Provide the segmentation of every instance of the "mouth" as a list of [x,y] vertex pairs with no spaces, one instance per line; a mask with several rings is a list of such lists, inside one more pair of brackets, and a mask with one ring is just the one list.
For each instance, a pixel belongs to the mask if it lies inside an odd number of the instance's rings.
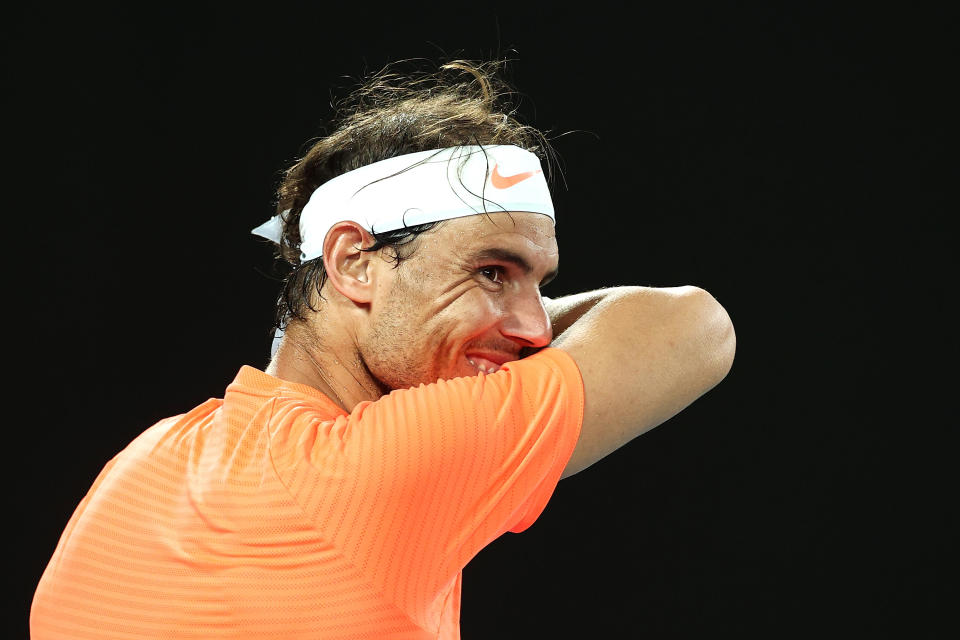
[[466,356],[468,363],[477,369],[480,373],[490,374],[500,370],[501,366],[506,363],[511,361],[516,360],[516,356],[510,354],[496,353],[468,353]]

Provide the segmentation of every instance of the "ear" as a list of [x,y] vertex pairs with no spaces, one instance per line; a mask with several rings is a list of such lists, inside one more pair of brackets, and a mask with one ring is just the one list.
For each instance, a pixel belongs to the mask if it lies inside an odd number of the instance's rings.
[[372,246],[375,240],[365,229],[355,222],[344,221],[336,224],[329,230],[325,238],[323,248],[323,261],[328,280],[340,294],[358,304],[367,304],[371,302],[374,290],[374,274],[373,259],[377,256],[377,252],[363,252],[361,248]]

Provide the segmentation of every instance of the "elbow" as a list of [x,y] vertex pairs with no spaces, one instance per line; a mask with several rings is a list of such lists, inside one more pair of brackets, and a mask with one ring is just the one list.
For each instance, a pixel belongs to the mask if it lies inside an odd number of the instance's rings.
[[736,334],[732,320],[726,309],[708,292],[697,287],[687,287],[689,295],[696,306],[696,314],[699,320],[700,334],[698,342],[703,356],[705,369],[711,373],[715,385],[725,378],[732,368],[736,351]]
[[718,382],[727,376],[732,368],[736,352],[736,335],[732,321],[726,311],[727,310],[723,310],[724,319],[722,331],[718,341],[718,346],[716,351],[721,373]]

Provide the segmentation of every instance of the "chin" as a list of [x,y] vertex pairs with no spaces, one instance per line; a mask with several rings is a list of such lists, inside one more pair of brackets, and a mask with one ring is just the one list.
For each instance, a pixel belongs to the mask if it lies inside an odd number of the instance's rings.
[[386,394],[394,390],[416,388],[422,385],[432,384],[444,380],[450,380],[458,378],[478,376],[480,372],[476,365],[470,363],[465,357],[461,357],[460,361],[447,368],[441,369],[435,367],[432,372],[401,378],[389,375],[377,376],[377,381],[381,387],[382,392]]

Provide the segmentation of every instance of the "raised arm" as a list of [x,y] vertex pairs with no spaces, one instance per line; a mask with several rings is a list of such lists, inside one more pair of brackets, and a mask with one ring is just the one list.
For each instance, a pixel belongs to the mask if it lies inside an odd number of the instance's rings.
[[585,386],[585,414],[580,439],[562,477],[573,475],[676,414],[721,381],[731,368],[735,353],[736,339],[732,323],[725,309],[705,290],[690,286],[667,288],[621,287],[601,290],[546,301],[546,307],[554,326],[554,346],[568,352],[579,366]]

